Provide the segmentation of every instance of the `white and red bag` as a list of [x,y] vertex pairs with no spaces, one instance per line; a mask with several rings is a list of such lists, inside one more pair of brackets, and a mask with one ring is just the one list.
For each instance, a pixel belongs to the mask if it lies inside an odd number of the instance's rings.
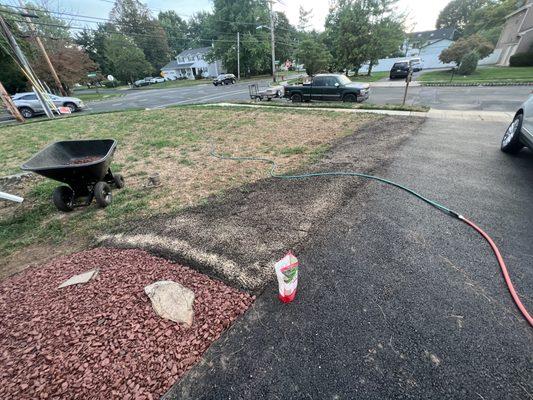
[[286,256],[277,262],[274,266],[278,281],[279,287],[279,293],[278,297],[283,303],[288,303],[294,300],[296,293],[298,281],[298,268],[299,264],[297,258],[289,251]]

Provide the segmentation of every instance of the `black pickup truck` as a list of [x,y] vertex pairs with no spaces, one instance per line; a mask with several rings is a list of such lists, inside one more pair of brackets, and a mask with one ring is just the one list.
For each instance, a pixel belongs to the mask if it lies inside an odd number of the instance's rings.
[[331,101],[360,102],[367,100],[370,92],[369,84],[353,82],[347,77],[341,74],[318,74],[313,77],[311,82],[302,85],[286,86],[284,90],[284,97],[288,98],[294,102],[298,102],[314,100]]

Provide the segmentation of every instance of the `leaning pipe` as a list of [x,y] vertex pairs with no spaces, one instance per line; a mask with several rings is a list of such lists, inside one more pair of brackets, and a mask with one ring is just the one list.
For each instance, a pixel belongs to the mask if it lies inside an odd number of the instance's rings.
[[24,199],[21,197],[3,192],[0,191],[0,199],[11,201],[15,202],[22,203]]

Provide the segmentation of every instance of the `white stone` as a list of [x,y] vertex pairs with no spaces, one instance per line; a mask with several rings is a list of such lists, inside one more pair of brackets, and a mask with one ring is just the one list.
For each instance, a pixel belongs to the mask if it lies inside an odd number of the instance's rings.
[[94,269],[83,273],[73,276],[66,281],[59,285],[58,288],[62,288],[73,285],[79,284],[83,284],[88,282],[95,277],[98,273],[98,269]]
[[182,323],[189,327],[192,325],[194,314],[193,305],[195,296],[193,291],[173,281],[158,281],[145,287],[144,290],[150,299],[155,312],[163,318],[171,320],[175,322]]

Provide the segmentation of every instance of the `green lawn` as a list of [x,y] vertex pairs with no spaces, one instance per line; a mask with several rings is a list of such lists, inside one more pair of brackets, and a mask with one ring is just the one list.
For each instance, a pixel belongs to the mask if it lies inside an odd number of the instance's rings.
[[[51,142],[68,139],[113,138],[119,142],[111,169],[126,176],[126,188],[113,191],[113,203],[105,209],[99,209],[93,204],[68,213],[59,213],[51,203],[51,193],[59,183],[44,178],[28,181],[25,186],[12,192],[25,198],[22,204],[10,203],[0,209],[0,277],[14,269],[19,260],[34,257],[38,260],[40,255],[72,251],[73,246],[89,246],[93,238],[116,229],[128,220],[143,218],[160,213],[172,213],[203,201],[209,196],[218,194],[228,189],[266,177],[265,166],[260,163],[239,163],[222,161],[209,156],[212,142],[220,153],[277,158],[281,172],[297,169],[314,160],[327,149],[331,141],[356,131],[357,127],[381,116],[330,112],[302,113],[292,109],[268,108],[260,109],[238,108],[221,111],[220,107],[184,106],[160,110],[142,110],[68,117],[0,127],[0,172],[4,175],[20,172],[20,164]],[[161,186],[154,188],[146,188],[148,177],[155,173],[160,174]]]
[[[427,106],[392,104],[375,104],[366,102],[360,103],[347,103],[338,101],[336,102],[325,102],[315,101],[307,103],[305,102],[299,103],[272,101],[264,101],[260,103],[252,101],[246,101],[241,104],[252,104],[270,107],[287,108],[320,108],[343,109],[383,110],[404,111],[427,112],[431,108]],[[242,102],[236,102],[237,105]]]
[[[533,67],[479,67],[472,75],[466,76],[455,74],[453,78],[453,82],[464,83],[503,82],[533,82]],[[426,82],[450,82],[451,76],[452,78],[451,70],[444,70],[440,71],[435,71],[424,73],[418,78],[419,81]]]
[[360,82],[374,82],[382,79],[389,76],[389,72],[385,71],[381,72],[373,72],[370,76],[366,75],[358,75],[352,76],[349,78],[353,81]]

